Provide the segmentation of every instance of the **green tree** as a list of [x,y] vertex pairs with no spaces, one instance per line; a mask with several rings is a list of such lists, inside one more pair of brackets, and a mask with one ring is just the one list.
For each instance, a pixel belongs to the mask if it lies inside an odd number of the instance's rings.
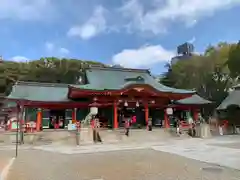
[[229,52],[228,61],[227,60],[227,65],[230,71],[230,74],[232,78],[239,78],[240,74],[240,67],[239,69],[240,65],[240,42],[238,42],[238,44],[234,46],[232,46]]
[[20,80],[25,81],[47,82],[50,83],[64,83],[69,84],[82,83],[78,81],[80,77],[85,78],[85,72],[86,68],[90,65],[99,65],[104,66],[104,64],[98,62],[92,61],[86,61],[75,59],[67,59],[65,58],[61,59],[53,57],[47,57],[45,58],[41,58],[40,60],[36,60],[28,62],[17,62],[5,61],[1,62],[0,67],[0,93],[4,93],[8,94],[11,90],[11,87],[15,82]]
[[231,77],[229,75],[229,70],[226,64],[231,47],[232,46],[226,43],[220,43],[217,45],[208,47],[203,55],[195,55],[188,59],[178,61],[176,64],[171,65],[167,65],[168,71],[164,74],[164,78],[161,81],[161,83],[178,88],[189,89],[194,89],[202,96],[210,100],[215,101],[217,106],[227,95],[228,89],[231,85],[232,81]]

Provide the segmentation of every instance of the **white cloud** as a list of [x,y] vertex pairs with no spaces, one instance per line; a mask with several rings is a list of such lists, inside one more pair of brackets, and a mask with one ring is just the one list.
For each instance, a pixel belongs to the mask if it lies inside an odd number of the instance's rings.
[[149,31],[155,34],[166,32],[169,23],[174,22],[183,22],[187,26],[192,26],[197,23],[200,18],[214,14],[216,11],[233,7],[234,6],[240,5],[240,0],[180,0],[151,0],[148,4],[153,3],[151,8],[144,6],[140,0],[128,0],[120,9],[120,11],[124,17],[130,20],[129,26],[133,29],[143,32]]
[[46,19],[48,19],[54,15],[55,9],[51,2],[51,0],[0,0],[0,19],[9,19],[28,20],[42,20],[42,19],[46,20],[45,16],[46,17],[49,17]]
[[196,37],[195,36],[193,37],[189,40],[188,41],[188,42],[193,44],[196,40]]
[[50,42],[46,42],[45,44],[45,48],[48,54],[52,56],[65,56],[69,54],[70,52],[67,48],[56,46],[54,43]]
[[15,56],[10,59],[11,60],[17,62],[26,62],[30,60],[26,57],[22,56]]
[[105,8],[101,6],[97,6],[94,10],[94,11],[91,17],[83,24],[79,26],[74,26],[70,28],[67,34],[69,36],[76,36],[86,40],[98,35],[106,30],[106,23],[105,14],[106,10]]
[[166,62],[170,60],[175,54],[174,51],[170,51],[165,49],[160,45],[156,45],[152,46],[145,46],[141,47],[138,49],[126,49],[121,52],[117,54],[112,57],[112,60],[114,64],[119,64],[125,67],[134,68],[140,68],[145,67],[145,68],[160,62]]
[[70,53],[71,52],[67,49],[62,47],[62,48],[59,49],[59,53],[64,54],[66,55]]

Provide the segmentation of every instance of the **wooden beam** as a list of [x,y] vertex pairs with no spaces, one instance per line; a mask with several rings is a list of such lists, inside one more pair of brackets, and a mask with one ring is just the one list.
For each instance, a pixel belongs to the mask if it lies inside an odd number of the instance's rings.
[[179,93],[163,92],[159,91],[151,86],[146,84],[134,84],[122,89],[116,90],[97,90],[81,89],[73,87],[70,87],[68,96],[71,98],[77,98],[87,96],[106,96],[104,97],[110,96],[129,95],[135,94],[138,93],[141,95],[144,93],[149,95],[150,96],[155,95],[153,96],[160,97],[165,97],[174,100],[178,100],[189,97],[193,95],[193,93],[185,94]]

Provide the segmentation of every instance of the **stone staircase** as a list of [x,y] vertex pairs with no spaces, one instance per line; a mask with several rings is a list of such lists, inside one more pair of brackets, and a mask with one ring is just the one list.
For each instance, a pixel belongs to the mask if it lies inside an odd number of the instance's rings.
[[[39,133],[32,134],[32,141],[30,141],[30,144],[39,145],[57,144],[63,144],[72,145],[76,145],[75,134],[71,132],[64,130],[58,130],[56,131],[52,130],[48,130],[50,131],[37,132]],[[31,135],[27,135],[30,136],[31,138]]]
[[129,137],[127,137],[125,141],[128,142],[140,142],[138,143],[145,142],[158,142],[162,140],[169,139],[171,136],[168,131],[168,130],[158,128],[160,129],[154,129],[151,131],[147,131],[146,129],[142,129],[136,130],[135,129],[130,131]]
[[[58,130],[46,130],[42,132],[27,134],[24,135],[24,144],[36,145],[37,146],[53,144],[61,145],[65,145],[76,146],[79,140],[79,145],[85,145],[94,144],[93,139],[93,135],[91,127],[86,127],[81,129],[80,133],[78,141],[77,139],[76,131]],[[151,131],[147,131],[146,129],[131,129],[128,138],[125,134],[124,129],[111,130],[105,129],[101,129],[99,132],[103,144],[116,143],[136,143],[157,142],[162,141],[176,137],[175,133],[170,131],[170,129],[165,129],[155,128]],[[9,139],[9,135],[4,135],[0,140],[6,142],[11,143]],[[11,136],[15,141],[16,134],[12,132]],[[180,137],[186,138],[184,135]]]
[[168,130],[162,129],[153,129],[153,131],[148,131],[145,129],[130,129],[129,137],[124,134],[124,129],[119,129],[117,130],[106,130],[100,131],[100,135],[104,144],[104,142],[109,143],[119,142],[126,143],[134,143],[153,142],[158,142],[162,140],[168,139],[172,137]]

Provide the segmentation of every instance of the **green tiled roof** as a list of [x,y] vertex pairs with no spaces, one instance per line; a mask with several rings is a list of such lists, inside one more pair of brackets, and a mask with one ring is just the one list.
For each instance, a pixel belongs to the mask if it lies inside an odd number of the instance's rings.
[[[97,68],[93,67],[85,71],[87,72],[86,73],[87,77],[89,83],[86,85],[73,85],[73,87],[78,88],[84,89],[101,90],[118,90],[133,84],[147,84],[151,86],[159,91],[163,92],[180,93],[194,93],[194,91],[179,89],[177,89],[165,86],[156,81],[150,74],[148,70],[131,69],[119,68]],[[140,77],[141,81],[135,80],[137,81],[132,80]],[[128,79],[133,79],[130,81],[126,80]]]
[[14,100],[21,99],[33,101],[56,102],[62,102],[69,101],[67,97],[68,91],[68,85],[66,84],[57,84],[47,83],[27,82],[18,82],[12,87],[12,91],[10,94],[7,98],[10,99]]
[[11,94],[6,98],[13,100],[22,100],[20,99],[32,101],[55,102],[65,102],[72,101],[67,98],[69,87],[70,86],[83,89],[94,90],[116,90],[121,89],[134,84],[147,84],[151,86],[159,91],[163,92],[180,93],[194,93],[194,91],[183,90],[179,89],[171,88],[158,83],[150,74],[148,70],[125,69],[123,68],[109,68],[93,67],[85,71],[88,80],[88,84],[84,85],[73,85],[67,84],[49,83],[27,82],[18,82],[13,86]]
[[5,103],[4,101],[2,108],[1,106],[2,109],[9,108],[13,108],[17,106],[18,105],[14,102],[10,102],[6,101]]
[[175,104],[179,104],[192,105],[199,105],[208,104],[212,103],[212,102],[203,98],[196,94],[193,95],[193,96],[179,100],[175,102]]
[[228,108],[231,105],[235,105],[240,106],[240,89],[235,89],[237,90],[232,91],[223,101],[218,107],[217,109],[219,110],[223,110]]

